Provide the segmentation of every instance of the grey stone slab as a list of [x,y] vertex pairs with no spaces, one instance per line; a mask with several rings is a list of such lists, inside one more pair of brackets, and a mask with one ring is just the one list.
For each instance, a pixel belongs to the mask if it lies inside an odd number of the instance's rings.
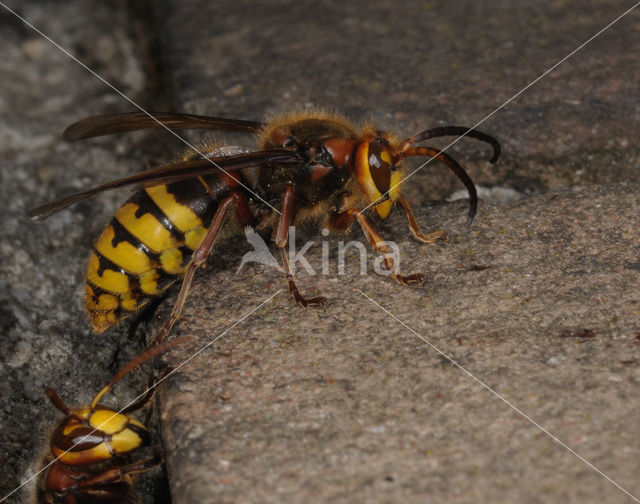
[[[198,341],[171,358],[175,365],[209,342],[216,341],[180,369],[161,390],[162,426],[174,502],[631,502],[630,498],[542,431],[541,426],[634,495],[640,492],[636,476],[639,465],[638,390],[640,383],[640,294],[638,217],[640,213],[640,184],[633,181],[548,192],[507,209],[483,203],[476,225],[467,233],[462,226],[465,208],[462,203],[420,208],[419,219],[427,230],[442,227],[451,234],[448,244],[425,245],[408,238],[402,217],[395,214],[382,233],[401,247],[403,272],[424,272],[426,283],[409,289],[370,271],[377,254],[368,252],[369,274],[360,275],[357,253],[348,258],[344,276],[337,274],[337,240],[329,241],[331,274],[321,275],[322,254],[321,237],[312,231],[300,238],[318,241],[306,256],[319,275],[299,274],[299,287],[329,296],[333,303],[324,311],[302,310],[283,292],[231,329],[232,325],[284,286],[277,270],[251,265],[234,276],[234,267],[213,267],[199,275],[177,333],[190,335]],[[482,386],[479,381],[529,417],[530,421]],[[380,304],[392,317],[363,296],[359,290]]]
[[[161,393],[163,428],[172,492],[175,502],[447,502],[631,501],[629,497],[502,402],[362,296],[360,289],[635,495],[639,432],[631,419],[637,416],[638,355],[637,182],[615,182],[638,178],[638,102],[637,15],[633,13],[481,125],[503,142],[503,156],[497,166],[487,165],[485,147],[463,140],[450,151],[488,193],[512,190],[521,197],[575,184],[607,184],[544,194],[511,208],[485,204],[470,234],[462,229],[464,205],[422,206],[418,212],[427,230],[442,227],[453,235],[447,245],[421,246],[405,238],[398,215],[381,229],[401,245],[404,271],[427,273],[426,285],[408,290],[375,275],[358,276],[355,253],[343,275],[300,276],[300,285],[334,299],[327,311],[301,311],[283,292],[182,369]],[[452,124],[474,125],[625,10],[611,0],[570,3],[478,2],[437,3],[339,2],[197,2],[168,2],[165,17],[165,58],[178,109],[254,120],[305,106],[339,110],[356,121],[366,116],[403,137],[430,126]],[[232,275],[246,249],[239,240],[227,246],[212,260],[211,273],[201,273],[177,332],[210,342],[284,285],[278,273],[257,267]],[[413,202],[442,199],[459,187],[456,179],[430,165],[406,185]],[[309,258],[319,264],[321,252],[316,248]],[[322,238],[312,229],[301,240]]]
[[[572,184],[609,184],[542,196],[512,209],[487,206],[469,236],[462,231],[464,203],[417,209],[425,228],[445,227],[453,236],[448,244],[426,247],[405,239],[398,216],[381,230],[401,244],[406,270],[427,272],[426,285],[405,290],[375,275],[358,276],[355,255],[347,261],[347,275],[334,279],[301,275],[301,287],[315,286],[334,300],[326,312],[302,312],[282,293],[210,351],[207,374],[187,368],[162,395],[165,430],[175,501],[257,501],[394,500],[522,501],[631,501],[488,394],[352,290],[360,287],[504,395],[637,496],[637,331],[637,184],[616,182],[638,177],[638,16],[634,12],[482,125],[503,142],[504,154],[498,166],[487,165],[484,147],[465,140],[452,149],[479,185],[529,195]],[[408,2],[399,7],[388,2],[166,2],[161,16],[167,86],[151,91],[142,69],[148,65],[139,23],[157,14],[150,9],[134,21],[124,2],[42,1],[10,4],[124,92],[147,106],[253,119],[309,105],[341,110],[354,120],[366,116],[403,135],[434,125],[475,123],[623,11],[618,2]],[[0,425],[1,493],[38,470],[49,429],[59,417],[41,393],[44,386],[54,386],[69,402],[85,402],[141,345],[126,338],[126,326],[92,337],[82,310],[82,286],[87,252],[108,216],[126,196],[117,192],[80,205],[39,226],[28,221],[25,210],[52,197],[139,170],[151,156],[163,157],[169,141],[137,134],[70,146],[57,135],[68,123],[92,113],[131,110],[128,104],[4,11],[0,11],[4,45],[0,64],[1,253]],[[179,330],[203,339],[230,324],[283,285],[278,273],[253,267],[232,277],[245,247],[237,240],[203,273]],[[453,177],[430,165],[406,187],[413,201],[440,200],[459,187]],[[134,379],[114,395],[116,405],[138,388]],[[630,215],[636,222],[630,233],[622,230]],[[583,214],[563,208],[571,200]],[[313,230],[302,238],[321,239]]]
[[[65,127],[83,117],[107,111],[130,110],[113,91],[4,9],[0,7],[0,29],[3,49],[0,67],[0,321],[0,499],[37,473],[49,448],[49,435],[62,417],[45,396],[44,387],[53,387],[69,405],[86,404],[124,362],[138,353],[144,342],[129,340],[125,327],[98,336],[92,335],[83,308],[84,273],[90,249],[106,220],[128,192],[112,193],[78,205],[39,225],[28,218],[27,210],[55,198],[142,169],[145,161],[140,136],[96,140],[82,144],[66,144],[60,136]],[[126,94],[137,100],[147,90],[143,59],[126,2],[63,1],[4,2]],[[117,405],[139,391],[140,376],[124,381],[107,400]],[[34,502],[35,478],[18,492],[5,502]]]
[[[611,0],[571,2],[516,2],[505,0],[486,2],[403,2],[397,5],[386,1],[350,2],[275,1],[271,2],[220,1],[216,3],[201,1],[169,2],[165,16],[166,65],[171,69],[169,76],[180,109],[249,119],[308,106],[339,110],[356,120],[367,117],[405,137],[427,127],[448,124],[475,125],[630,7]],[[640,22],[637,13],[632,12],[482,124],[483,129],[497,136],[503,144],[504,156],[497,166],[486,165],[483,147],[463,140],[451,150],[464,162],[479,185],[511,187],[525,194],[535,194],[556,187],[577,184],[604,183],[640,176],[637,139],[640,135],[638,32]],[[442,175],[442,167],[430,166],[412,184],[417,194],[435,201],[459,187],[454,176]]]

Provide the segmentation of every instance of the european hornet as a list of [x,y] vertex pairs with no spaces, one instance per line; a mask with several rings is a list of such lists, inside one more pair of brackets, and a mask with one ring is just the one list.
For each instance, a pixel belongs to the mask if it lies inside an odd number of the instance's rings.
[[[76,504],[82,502],[119,502],[127,496],[136,475],[150,470],[162,463],[162,458],[158,455],[132,463],[125,463],[121,460],[132,452],[151,444],[148,426],[152,410],[150,406],[144,423],[132,417],[130,413],[144,408],[153,398],[158,377],[154,373],[150,376],[146,392],[139,399],[120,411],[101,404],[101,400],[118,381],[134,369],[160,353],[186,340],[186,338],[179,338],[149,348],[125,365],[106,386],[101,389],[88,406],[82,406],[72,409],[66,406],[53,389],[48,388],[45,392],[55,407],[64,413],[65,417],[52,434],[50,445],[53,458],[41,486],[39,502],[50,504]],[[71,467],[82,467],[77,471]],[[88,466],[98,466],[89,470]]]
[[419,228],[408,201],[400,192],[404,175],[402,160],[414,156],[434,157],[453,171],[466,187],[471,201],[466,225],[471,224],[477,209],[477,197],[474,184],[466,172],[451,156],[432,147],[414,145],[432,138],[453,135],[465,135],[490,144],[493,149],[492,163],[499,158],[500,146],[495,138],[479,131],[459,126],[439,127],[418,132],[404,140],[366,124],[359,129],[338,116],[320,112],[298,112],[278,117],[267,123],[176,113],[131,113],[103,115],[87,118],[71,125],[64,131],[64,139],[71,141],[147,128],[206,129],[251,133],[258,137],[255,151],[233,146],[208,146],[198,153],[189,150],[180,161],[107,183],[60,199],[32,210],[30,216],[40,222],[71,204],[106,190],[137,183],[140,187],[118,210],[97,241],[89,261],[85,294],[86,306],[95,332],[100,333],[161,295],[169,285],[182,278],[182,286],[170,316],[154,341],[162,341],[179,318],[196,269],[205,262],[214,245],[252,225],[258,232],[270,231],[281,255],[289,292],[301,307],[325,306],[325,297],[304,298],[296,286],[285,251],[290,226],[320,220],[329,230],[345,233],[357,221],[372,247],[383,255],[385,265],[399,283],[406,285],[419,281],[421,274],[402,275],[397,269],[381,237],[363,211],[371,205],[380,219],[387,219],[394,203],[405,213],[411,233],[421,242],[432,243],[447,236],[440,230],[425,235]]

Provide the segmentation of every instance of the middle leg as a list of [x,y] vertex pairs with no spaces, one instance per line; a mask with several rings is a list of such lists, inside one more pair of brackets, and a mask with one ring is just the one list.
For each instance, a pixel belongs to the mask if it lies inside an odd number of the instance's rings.
[[300,293],[295,283],[295,278],[291,270],[287,253],[285,249],[288,239],[289,227],[293,221],[295,213],[295,187],[291,184],[286,187],[283,197],[282,212],[279,222],[275,241],[280,251],[281,256],[288,284],[289,293],[299,305],[305,308],[318,306],[323,308],[327,303],[327,298],[323,297],[317,297],[309,299],[304,298]]

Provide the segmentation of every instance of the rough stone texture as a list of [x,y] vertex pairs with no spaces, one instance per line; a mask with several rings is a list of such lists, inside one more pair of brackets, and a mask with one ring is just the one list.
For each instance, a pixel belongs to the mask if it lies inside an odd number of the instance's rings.
[[[497,166],[487,165],[485,146],[462,140],[451,150],[478,183],[500,191],[534,194],[562,186],[595,183],[611,184],[546,194],[512,209],[485,206],[470,235],[463,232],[464,203],[417,209],[425,230],[444,226],[453,237],[447,245],[423,246],[406,238],[399,215],[380,230],[401,245],[405,270],[427,273],[426,285],[406,290],[376,275],[357,276],[357,255],[347,261],[347,275],[336,278],[299,276],[302,289],[314,286],[334,300],[326,312],[301,311],[282,293],[202,355],[204,371],[186,367],[162,396],[166,442],[176,503],[197,494],[205,501],[284,501],[363,500],[391,502],[421,496],[437,501],[628,502],[632,500],[556,444],[353,290],[362,289],[638,497],[638,217],[637,182],[611,183],[639,177],[638,14],[634,12],[481,126],[502,140],[505,153]],[[400,8],[382,0],[349,3],[305,2],[165,2],[162,33],[169,86],[158,89],[143,35],[153,11],[141,9],[131,14],[122,2],[40,0],[8,3],[128,95],[153,109],[174,109],[252,119],[309,104],[342,110],[354,120],[366,116],[403,135],[438,124],[472,125],[627,8],[611,0],[571,2],[406,2]],[[125,327],[92,337],[82,310],[82,285],[87,253],[105,220],[125,197],[120,191],[76,206],[40,226],[28,221],[25,210],[55,196],[139,170],[150,157],[161,157],[169,143],[165,136],[127,135],[68,146],[58,135],[71,122],[88,114],[129,110],[131,106],[0,7],[4,54],[0,66],[0,204],[2,208],[0,260],[0,399],[0,491],[3,495],[39,467],[49,428],[60,418],[41,392],[53,385],[68,402],[86,402],[141,345],[127,339]],[[232,277],[245,246],[235,240],[197,280],[202,287],[192,298],[177,332],[193,332],[200,341],[219,333],[283,285],[278,272],[251,267]],[[414,202],[442,199],[460,186],[443,168],[428,166],[406,186]],[[115,392],[114,405],[128,398],[142,377],[136,376]],[[321,238],[313,230],[301,240]]]
[[[474,125],[630,7],[611,0],[592,0],[579,2],[516,2],[505,0],[486,2],[403,2],[401,7],[389,1],[349,2],[278,1],[265,3],[231,0],[215,2],[167,2],[165,40],[172,87],[181,109],[258,120],[267,114],[310,105],[339,110],[356,120],[372,116],[380,126],[406,136],[429,127],[447,124]],[[633,12],[485,122],[481,128],[499,137],[506,153],[497,166],[487,165],[484,148],[471,141],[462,141],[452,150],[480,185],[508,186],[530,195],[558,186],[609,182],[640,175],[640,153],[636,139],[640,137],[640,60],[637,56],[640,16]],[[454,176],[442,175],[443,168],[431,165],[410,183],[417,196],[437,200],[460,186]]]
[[[123,193],[108,194],[74,207],[39,225],[28,219],[27,210],[61,195],[142,169],[145,159],[139,136],[105,139],[74,145],[64,143],[60,136],[64,128],[79,118],[109,110],[129,110],[110,89],[1,7],[0,28],[3,43],[0,61],[0,239],[0,399],[0,499],[40,469],[51,431],[62,417],[44,395],[44,387],[53,386],[69,405],[86,404],[126,360],[139,353],[142,343],[129,340],[125,328],[92,337],[83,308],[83,279],[89,251],[105,222],[123,198]],[[129,11],[125,2],[82,1],[5,2],[11,7],[125,93],[135,99],[147,92],[140,42],[129,22]],[[124,380],[107,400],[119,405],[138,391],[142,377]],[[7,502],[32,502],[33,481],[19,493],[11,496]]]
[[[628,502],[632,499],[531,424],[357,292],[364,292],[635,495],[640,494],[637,479],[640,433],[637,428],[640,339],[638,280],[638,183],[631,182],[548,193],[509,209],[484,205],[471,233],[462,232],[464,204],[419,210],[425,229],[443,227],[453,234],[448,245],[418,246],[406,237],[399,215],[381,229],[401,245],[404,272],[425,272],[426,285],[409,290],[373,274],[361,277],[353,254],[345,276],[300,276],[299,286],[329,295],[334,303],[325,311],[302,311],[283,292],[196,358],[162,391],[164,439],[174,502],[544,502]],[[268,6],[236,2],[168,2],[166,21],[166,62],[179,109],[251,119],[308,105],[341,110],[352,118],[373,117],[379,125],[408,135],[426,127],[445,124],[473,125],[622,12],[623,7],[612,1],[569,3],[407,3],[400,9],[388,2],[345,3],[279,2]],[[639,177],[637,75],[640,63],[634,55],[639,18],[636,13],[621,22],[481,126],[501,140],[505,152],[497,166],[487,165],[485,149],[468,140],[451,149],[479,184],[529,195],[573,184],[606,183]],[[235,242],[213,260],[212,273],[200,275],[177,333],[193,335],[204,345],[283,286],[279,273],[255,267],[233,276],[240,255],[248,249]],[[459,186],[441,167],[428,166],[406,186],[413,200],[441,199]],[[312,230],[300,240],[321,238]],[[320,264],[318,248],[309,261]]]
[[[637,181],[548,192],[508,209],[484,204],[477,223],[468,234],[461,229],[462,203],[421,209],[418,216],[427,230],[442,226],[452,234],[448,243],[428,246],[410,240],[397,213],[384,228],[384,236],[400,244],[404,273],[424,272],[427,280],[423,287],[405,288],[374,274],[359,276],[357,254],[349,257],[345,276],[299,276],[299,285],[307,291],[312,286],[333,299],[326,311],[302,311],[282,292],[180,369],[161,392],[163,428],[173,502],[517,502],[631,502],[630,498],[418,338],[410,328],[637,497],[640,440],[638,390],[640,383],[640,239],[639,235],[640,185]],[[283,286],[278,272],[254,265],[234,276],[232,267],[200,275],[178,333],[194,335],[199,342],[184,351],[176,363],[219,335]],[[318,243],[307,256],[312,266],[320,271],[321,247]],[[409,327],[403,326],[359,293],[360,289]],[[337,265],[336,240],[330,242],[330,265]],[[377,255],[368,253],[369,270]]]

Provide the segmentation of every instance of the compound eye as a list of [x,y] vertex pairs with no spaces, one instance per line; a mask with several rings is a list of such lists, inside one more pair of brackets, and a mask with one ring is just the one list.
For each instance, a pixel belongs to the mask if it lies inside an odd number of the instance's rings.
[[369,164],[369,169],[374,182],[380,193],[384,194],[389,190],[392,166],[392,158],[386,145],[380,141],[369,142],[368,162]]

